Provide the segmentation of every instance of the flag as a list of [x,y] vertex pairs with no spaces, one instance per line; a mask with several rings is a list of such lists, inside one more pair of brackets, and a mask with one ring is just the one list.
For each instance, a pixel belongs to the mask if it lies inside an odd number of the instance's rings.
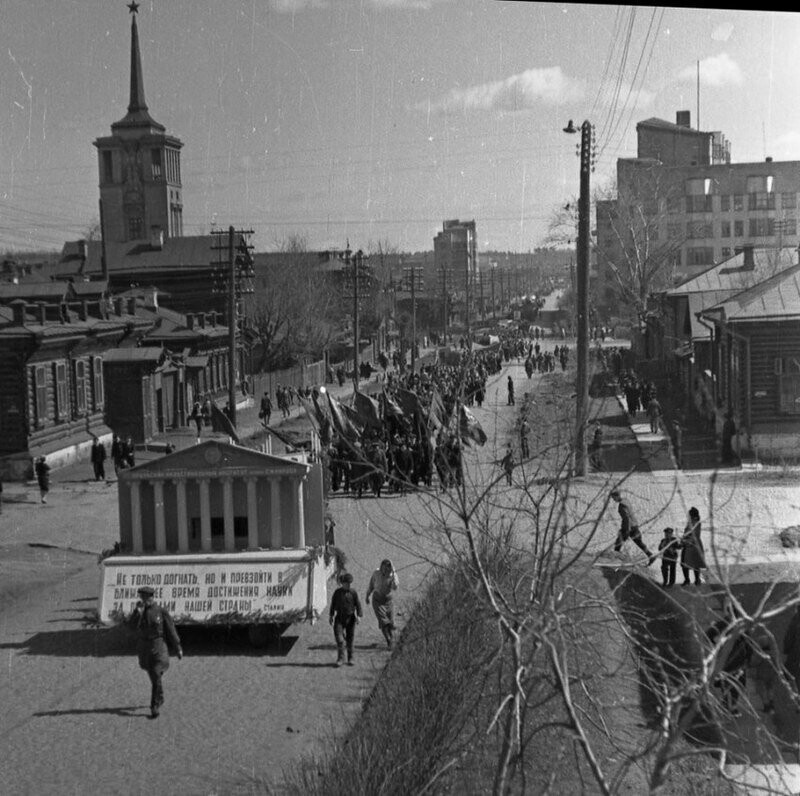
[[317,407],[309,400],[303,396],[299,396],[299,400],[305,412],[308,419],[317,435],[322,437],[323,422],[325,419],[320,417]]
[[404,414],[402,409],[396,401],[385,391],[384,391],[381,396],[383,403],[384,413],[384,417],[389,417],[393,416],[397,418],[403,418]]
[[397,402],[401,408],[405,416],[412,420],[423,414],[421,404],[418,397],[414,392],[400,388],[396,389]]
[[465,444],[469,444],[471,440],[477,442],[481,446],[487,441],[487,437],[480,424],[474,416],[462,403],[459,410],[460,424],[460,435]]
[[358,390],[353,396],[354,409],[358,415],[360,425],[365,428],[373,428],[379,431],[384,427],[380,417],[379,405],[376,400]]
[[437,432],[447,425],[447,414],[440,394],[438,388],[434,388],[432,395],[428,416],[428,422],[429,428]]
[[211,423],[213,431],[223,433],[230,437],[236,444],[240,443],[237,433],[229,417],[223,412],[219,408],[213,400],[211,403]]
[[352,441],[359,439],[360,433],[345,413],[341,404],[328,392],[326,392],[331,415],[333,428],[343,437],[347,440]]

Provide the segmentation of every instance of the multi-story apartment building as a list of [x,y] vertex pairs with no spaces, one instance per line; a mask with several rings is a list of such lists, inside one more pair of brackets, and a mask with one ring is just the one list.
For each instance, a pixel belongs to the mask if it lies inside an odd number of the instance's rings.
[[[453,305],[451,311],[459,304],[462,315],[467,299],[474,313],[475,299],[475,288],[478,276],[476,225],[475,221],[463,222],[456,220],[445,220],[443,224],[443,228],[434,239],[434,278],[438,286],[438,294]],[[431,278],[426,276],[426,281],[431,282]]]
[[623,297],[638,300],[643,308],[647,293],[669,287],[731,257],[746,246],[781,249],[798,245],[797,203],[800,190],[800,161],[775,162],[769,157],[761,162],[731,163],[730,145],[720,132],[702,132],[691,128],[689,111],[681,111],[674,124],[653,117],[637,124],[637,157],[617,160],[617,197],[597,203],[597,250],[599,271],[605,274],[606,295],[601,298],[613,303],[615,270],[642,294]]

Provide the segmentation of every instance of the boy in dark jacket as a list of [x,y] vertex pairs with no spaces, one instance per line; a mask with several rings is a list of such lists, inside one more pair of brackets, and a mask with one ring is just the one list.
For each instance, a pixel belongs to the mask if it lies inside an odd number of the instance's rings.
[[664,536],[659,542],[659,551],[662,560],[661,569],[664,587],[669,587],[674,585],[675,581],[678,552],[680,545],[679,540],[675,537],[673,528],[668,527],[664,529]]
[[350,573],[344,573],[340,578],[340,587],[336,589],[332,597],[329,618],[330,623],[333,627],[338,653],[336,666],[341,666],[344,662],[345,646],[347,651],[347,665],[354,665],[353,656],[353,644],[356,624],[363,615],[361,603],[357,592],[351,588],[353,577]]

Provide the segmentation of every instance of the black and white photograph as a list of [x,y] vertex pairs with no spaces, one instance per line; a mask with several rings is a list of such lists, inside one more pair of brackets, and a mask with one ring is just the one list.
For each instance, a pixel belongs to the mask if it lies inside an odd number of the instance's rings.
[[779,9],[471,0],[1,0],[0,22],[0,791],[14,795],[321,796],[439,794],[799,794],[800,777],[800,13]]

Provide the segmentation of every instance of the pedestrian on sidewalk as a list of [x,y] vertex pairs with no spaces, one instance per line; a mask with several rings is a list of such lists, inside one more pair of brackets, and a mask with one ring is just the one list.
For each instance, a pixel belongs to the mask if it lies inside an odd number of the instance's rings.
[[500,461],[499,463],[505,474],[507,486],[512,484],[512,478],[513,470],[515,465],[513,455],[512,447],[511,443],[509,443],[504,457]]
[[705,559],[703,542],[701,536],[701,523],[699,511],[696,507],[690,507],[687,521],[681,541],[681,564],[684,580],[684,585],[690,585],[690,573],[694,572],[694,585],[702,585],[702,570],[707,568]]
[[680,542],[675,536],[673,528],[668,527],[664,529],[664,535],[659,542],[659,552],[662,561],[661,565],[662,579],[664,587],[670,587],[674,585],[675,581],[678,556],[678,551],[680,547]]
[[146,671],[151,682],[151,718],[157,718],[164,700],[162,677],[170,666],[169,656],[170,648],[174,651],[180,661],[183,656],[181,643],[172,618],[167,610],[154,602],[154,589],[148,585],[138,589],[140,599],[129,621],[129,627],[137,631],[137,655],[140,668]]
[[340,586],[334,592],[331,602],[329,616],[329,622],[333,627],[337,648],[337,666],[343,665],[345,661],[345,648],[347,653],[347,665],[354,665],[353,648],[356,624],[363,615],[361,604],[357,593],[351,586],[354,577],[349,573],[343,573],[340,578]]
[[618,505],[618,511],[621,518],[621,525],[614,546],[614,552],[620,552],[622,545],[627,539],[631,539],[646,555],[648,559],[647,564],[652,564],[655,558],[651,552],[643,541],[638,521],[633,512],[627,500],[623,498],[621,491],[618,489],[613,489],[610,494],[611,499],[615,501]]
[[511,406],[515,405],[514,384],[510,374],[507,379],[507,405]]
[[260,403],[259,417],[265,426],[269,426],[272,410],[272,405],[269,393],[265,391]]
[[201,431],[203,423],[203,418],[201,406],[199,401],[195,401],[193,405],[191,416],[191,420],[193,420],[196,426],[198,442],[201,436]]
[[94,436],[90,455],[90,459],[93,467],[94,479],[97,481],[101,480],[105,481],[104,463],[106,459],[106,450],[104,445],[98,438]]
[[602,452],[603,438],[603,432],[602,425],[596,420],[594,428],[592,440],[589,446],[589,455],[590,463],[594,470],[604,470],[604,464]]
[[646,413],[649,420],[651,433],[655,434],[659,433],[660,427],[660,422],[662,414],[662,407],[655,394],[655,392],[653,392],[647,403]]
[[114,433],[111,448],[111,456],[115,472],[116,476],[121,468],[122,469],[124,466],[123,443],[118,435]]
[[371,598],[374,612],[379,624],[380,629],[391,651],[393,644],[393,636],[395,628],[393,606],[393,592],[397,590],[399,584],[392,563],[389,559],[384,559],[378,569],[374,571],[370,579],[366,593],[365,602],[369,606]]
[[40,492],[41,503],[46,503],[49,490],[50,467],[46,460],[46,456],[41,456],[36,460],[35,467],[35,472]]

